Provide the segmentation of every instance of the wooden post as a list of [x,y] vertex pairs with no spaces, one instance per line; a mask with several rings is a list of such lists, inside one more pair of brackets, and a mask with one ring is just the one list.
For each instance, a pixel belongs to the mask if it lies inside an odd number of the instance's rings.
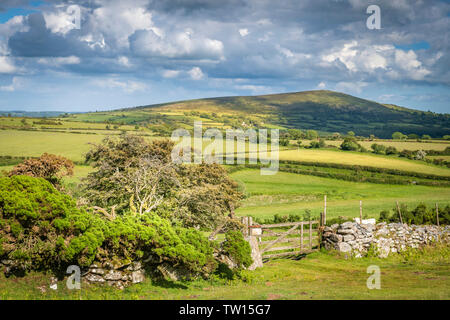
[[249,234],[249,229],[248,225],[249,217],[242,217],[241,221],[244,226],[244,236],[248,236]]
[[396,204],[398,212],[400,219],[401,224],[403,224],[401,212],[398,201],[396,201]]
[[362,226],[362,200],[360,200],[360,223]]
[[301,224],[301,240],[300,242],[301,246],[300,251],[303,252],[303,221]]
[[310,219],[309,224],[309,240],[310,250],[312,250],[312,222]]
[[326,221],[327,205],[327,195],[324,195],[324,210],[323,215],[324,213],[323,220],[323,225],[326,225]]
[[438,227],[440,225],[439,220],[439,212],[438,205],[436,202],[435,207],[436,205],[436,211],[437,225]]

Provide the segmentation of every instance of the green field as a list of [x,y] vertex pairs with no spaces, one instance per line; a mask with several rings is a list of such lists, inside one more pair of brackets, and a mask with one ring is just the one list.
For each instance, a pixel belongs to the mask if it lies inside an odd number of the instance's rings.
[[[409,150],[431,150],[442,151],[449,147],[450,147],[450,142],[441,140],[439,141],[422,142],[412,141],[405,141],[385,140],[378,139],[371,141],[359,141],[357,142],[368,150],[371,150],[371,147],[374,143],[383,145],[387,147],[391,146],[396,148],[398,151]],[[326,144],[338,147],[342,144],[343,140],[325,140]],[[303,146],[307,146],[310,144],[311,140],[301,140]],[[294,141],[291,142],[294,143]]]
[[246,169],[232,173],[232,177],[240,183],[247,196],[236,213],[242,216],[252,216],[264,219],[273,217],[274,214],[286,215],[291,214],[304,214],[306,209],[310,209],[313,215],[318,216],[323,210],[323,196],[327,194],[327,217],[331,218],[340,216],[353,217],[359,217],[359,200],[363,200],[363,212],[370,217],[378,217],[380,211],[393,208],[396,201],[407,204],[410,208],[422,202],[432,205],[437,203],[441,206],[449,205],[450,193],[450,187],[432,187],[415,185],[393,185],[353,182],[290,173],[280,172],[272,176],[261,176],[259,170],[251,169]]
[[280,160],[290,160],[314,162],[327,163],[334,163],[352,165],[368,166],[407,171],[426,173],[446,176],[450,176],[450,169],[444,167],[432,165],[417,161],[365,153],[332,150],[302,149],[298,149],[294,150],[284,150],[280,151],[279,156]]
[[[300,300],[325,299],[450,299],[450,253],[447,246],[422,250],[410,250],[408,254],[391,256],[385,259],[372,258],[350,259],[331,253],[318,252],[310,254],[298,260],[282,259],[268,261],[264,267],[251,272],[246,272],[243,280],[200,280],[189,282],[152,282],[151,280],[120,290],[103,286],[83,285],[80,291],[66,289],[64,281],[59,281],[57,291],[49,289],[49,275],[32,274],[23,278],[6,278],[0,273],[0,300],[15,299],[68,299],[81,300],[96,299],[173,300],[224,299],[229,300],[244,299],[267,300],[290,299]],[[366,282],[368,277],[367,268],[371,265],[378,265],[381,271],[381,289],[367,289]]]

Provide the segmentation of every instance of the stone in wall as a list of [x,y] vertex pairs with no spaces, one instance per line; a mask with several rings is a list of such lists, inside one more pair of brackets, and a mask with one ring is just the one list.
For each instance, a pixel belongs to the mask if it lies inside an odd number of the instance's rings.
[[422,225],[424,226],[409,225],[397,223],[361,224],[354,222],[346,222],[339,225],[335,224],[330,227],[324,227],[322,238],[322,244],[327,250],[334,249],[341,252],[350,253],[355,257],[360,257],[365,256],[372,245],[375,249],[379,257],[387,257],[390,253],[394,253],[402,251],[408,248],[417,248],[435,241],[450,242],[450,226],[446,226]]

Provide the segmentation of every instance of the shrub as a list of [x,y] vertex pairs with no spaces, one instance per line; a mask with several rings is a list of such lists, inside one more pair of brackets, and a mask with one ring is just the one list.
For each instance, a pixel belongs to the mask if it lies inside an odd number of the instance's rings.
[[358,144],[356,138],[351,136],[350,137],[346,137],[340,146],[342,150],[351,151],[356,151],[360,150],[361,146],[361,145]]
[[371,145],[371,147],[374,153],[379,154],[384,154],[386,151],[386,147],[383,145],[377,144],[375,143]]
[[72,161],[66,158],[52,154],[44,153],[40,158],[36,159],[28,159],[14,167],[9,174],[10,176],[17,175],[27,175],[27,176],[43,178],[51,183],[56,186],[60,186],[61,182],[61,177],[69,175],[73,175],[73,171],[74,165]]
[[208,240],[197,230],[173,227],[169,221],[154,214],[139,216],[125,215],[112,221],[77,208],[74,201],[70,197],[59,192],[48,182],[41,178],[34,178],[26,176],[0,177],[0,246],[0,259],[10,259],[14,261],[13,273],[22,273],[34,270],[52,270],[56,272],[64,270],[71,263],[85,268],[95,261],[103,262],[107,261],[113,264],[125,264],[137,259],[149,259],[148,265],[153,267],[165,262],[194,274],[208,275],[215,269],[216,265],[213,255],[213,248]]
[[229,230],[225,235],[225,240],[222,244],[222,250],[224,254],[228,256],[237,264],[241,267],[249,267],[252,263],[251,253],[251,249],[249,244],[244,238],[241,232],[237,230]]
[[398,152],[396,148],[392,146],[388,146],[385,151],[386,155],[390,155],[397,154]]

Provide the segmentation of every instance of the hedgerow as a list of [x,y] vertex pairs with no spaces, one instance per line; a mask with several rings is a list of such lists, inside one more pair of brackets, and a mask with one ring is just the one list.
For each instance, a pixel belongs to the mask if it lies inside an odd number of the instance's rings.
[[[437,216],[436,209],[432,207],[428,208],[426,204],[422,203],[412,210],[409,210],[405,204],[402,204],[399,209],[401,214],[403,223],[419,225],[430,224],[437,224]],[[394,207],[391,212],[387,210],[383,210],[380,214],[378,221],[390,223],[395,222],[400,222],[400,216],[397,207]],[[450,224],[450,207],[448,204],[446,207],[438,209],[439,215],[439,223],[442,225],[446,225]]]

